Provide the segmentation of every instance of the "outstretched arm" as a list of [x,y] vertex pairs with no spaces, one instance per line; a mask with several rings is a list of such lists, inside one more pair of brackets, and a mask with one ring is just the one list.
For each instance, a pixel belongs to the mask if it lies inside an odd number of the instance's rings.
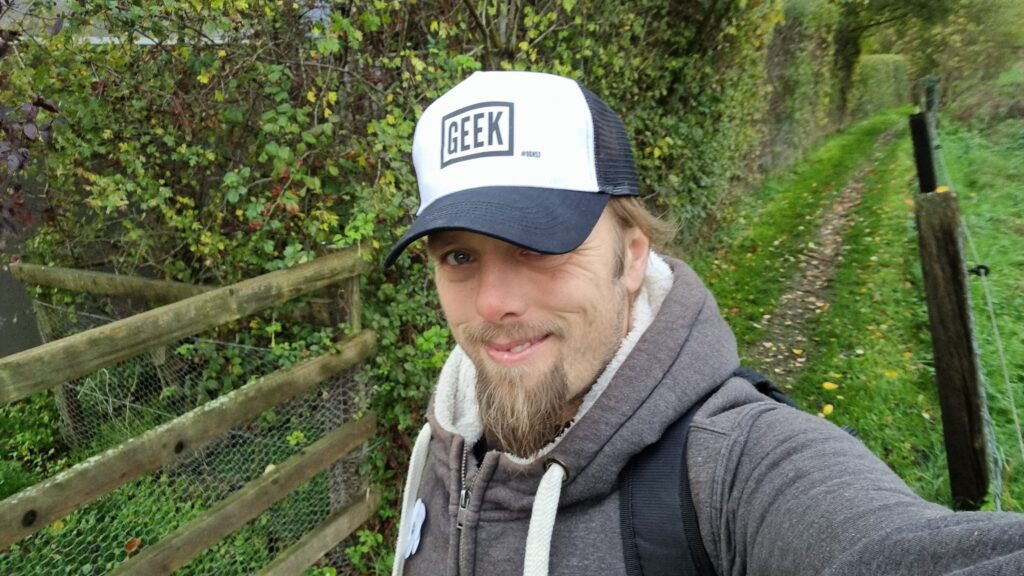
[[[865,575],[1024,574],[1024,515],[1003,513],[955,513],[919,497],[857,439],[819,418],[778,405],[760,404],[749,407],[728,432],[718,429],[719,447],[712,477],[694,472],[711,497],[701,515],[703,536],[720,574],[779,576],[789,574]],[[710,531],[705,530],[705,517],[711,522]],[[714,434],[710,429],[693,433]]]

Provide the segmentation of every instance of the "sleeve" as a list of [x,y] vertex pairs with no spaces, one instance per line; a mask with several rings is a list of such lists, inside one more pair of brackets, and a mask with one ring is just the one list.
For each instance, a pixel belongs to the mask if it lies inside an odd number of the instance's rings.
[[920,498],[860,441],[822,419],[786,407],[762,404],[739,420],[741,434],[731,434],[715,468],[710,511],[711,533],[702,535],[710,540],[719,574],[760,576],[803,575],[1016,575],[1024,575],[1024,515],[992,512],[956,513]]

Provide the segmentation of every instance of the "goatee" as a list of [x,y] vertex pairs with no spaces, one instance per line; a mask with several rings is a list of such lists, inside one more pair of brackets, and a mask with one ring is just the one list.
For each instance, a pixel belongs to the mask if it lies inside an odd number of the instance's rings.
[[541,380],[530,385],[524,383],[525,369],[478,365],[476,388],[480,416],[488,441],[495,448],[525,458],[534,454],[554,439],[564,426],[568,392],[568,381],[562,365],[558,363],[546,373]]

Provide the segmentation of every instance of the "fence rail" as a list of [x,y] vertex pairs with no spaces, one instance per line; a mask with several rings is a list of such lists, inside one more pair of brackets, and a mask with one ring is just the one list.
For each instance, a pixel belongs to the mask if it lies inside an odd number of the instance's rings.
[[0,359],[0,403],[9,403],[56,386],[158,347],[252,314],[360,273],[367,265],[355,251],[346,251],[311,261],[289,269],[273,272],[229,286],[216,289],[78,334]]
[[264,411],[308,390],[328,377],[353,366],[371,356],[375,351],[376,338],[373,332],[365,331],[343,343],[340,352],[309,360],[286,371],[277,372],[214,400],[188,413],[128,441],[0,502],[0,550],[20,540],[127,482],[158,469],[233,428],[257,416]]
[[82,293],[132,297],[165,304],[175,302],[216,289],[216,286],[207,286],[143,278],[132,276],[52,266],[46,266],[24,263],[12,263],[9,267],[12,276],[25,284],[55,288]]
[[[335,351],[263,376],[84,461],[0,502],[0,561],[6,549],[140,477],[161,469],[173,470],[181,463],[207,451],[214,441],[233,433],[286,404],[319,390],[316,402],[341,401],[324,384],[376,353],[376,334],[361,327],[358,276],[367,265],[355,251],[345,251],[291,268],[219,288],[23,264],[13,266],[16,277],[28,283],[109,296],[124,296],[169,304],[0,359],[0,403],[13,402],[32,394],[56,388],[58,399],[68,394],[68,383],[137,357],[167,354],[168,345],[339,282],[347,282],[348,323],[353,335],[337,343]],[[295,574],[312,564],[366,521],[378,507],[380,494],[368,488],[360,498],[351,499],[351,486],[336,494],[333,482],[338,481],[340,460],[372,437],[376,417],[369,413],[342,423],[329,418],[331,428],[320,439],[242,486],[195,518],[116,566],[114,573],[165,574],[183,566],[212,545],[261,514],[330,467],[330,515],[261,570],[263,574]]]
[[244,487],[196,519],[180,527],[169,535],[130,560],[121,564],[111,575],[134,574],[168,574],[179,568],[207,548],[257,516],[272,505],[282,499],[303,482],[339,459],[370,438],[375,425],[375,417],[368,415],[358,421],[344,424],[297,455]]

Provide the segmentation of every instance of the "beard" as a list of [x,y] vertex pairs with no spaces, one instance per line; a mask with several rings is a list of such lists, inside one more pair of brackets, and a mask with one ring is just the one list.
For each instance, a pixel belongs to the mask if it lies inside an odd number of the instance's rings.
[[555,438],[565,424],[564,420],[568,399],[568,380],[562,363],[557,363],[533,386],[523,385],[524,369],[486,366],[478,370],[476,387],[480,418],[489,442],[496,448],[524,458],[534,454]]
[[[592,326],[596,332],[607,335],[603,342],[586,342],[585,349],[568,349],[563,358],[541,374],[533,374],[525,367],[511,367],[496,365],[483,358],[471,358],[477,369],[476,393],[480,419],[488,442],[495,448],[522,458],[530,457],[556,438],[574,414],[574,410],[613,357],[624,336],[618,327],[623,326],[628,307],[624,289],[617,294],[615,311],[599,326]],[[558,323],[544,322],[496,326],[488,323],[462,327],[461,341],[467,351],[478,350],[478,346],[466,346],[471,343],[480,344],[499,338],[510,340],[527,339],[540,334],[548,334],[552,337],[566,339],[566,329]],[[597,350],[601,351],[584,367],[577,364],[571,371],[580,382],[570,383],[570,371],[565,365]]]
[[[554,438],[564,424],[563,418],[568,399],[569,382],[562,362],[557,363],[533,383],[528,382],[530,371],[524,367],[510,367],[495,365],[470,353],[477,370],[476,391],[479,414],[488,442],[495,448],[524,458],[536,452]],[[482,344],[494,339],[501,338],[512,340],[524,339],[546,333],[555,338],[563,338],[566,332],[561,325],[552,322],[496,326],[488,323],[466,326],[461,336],[465,344],[473,343]],[[475,350],[476,346],[469,346],[468,350]]]

